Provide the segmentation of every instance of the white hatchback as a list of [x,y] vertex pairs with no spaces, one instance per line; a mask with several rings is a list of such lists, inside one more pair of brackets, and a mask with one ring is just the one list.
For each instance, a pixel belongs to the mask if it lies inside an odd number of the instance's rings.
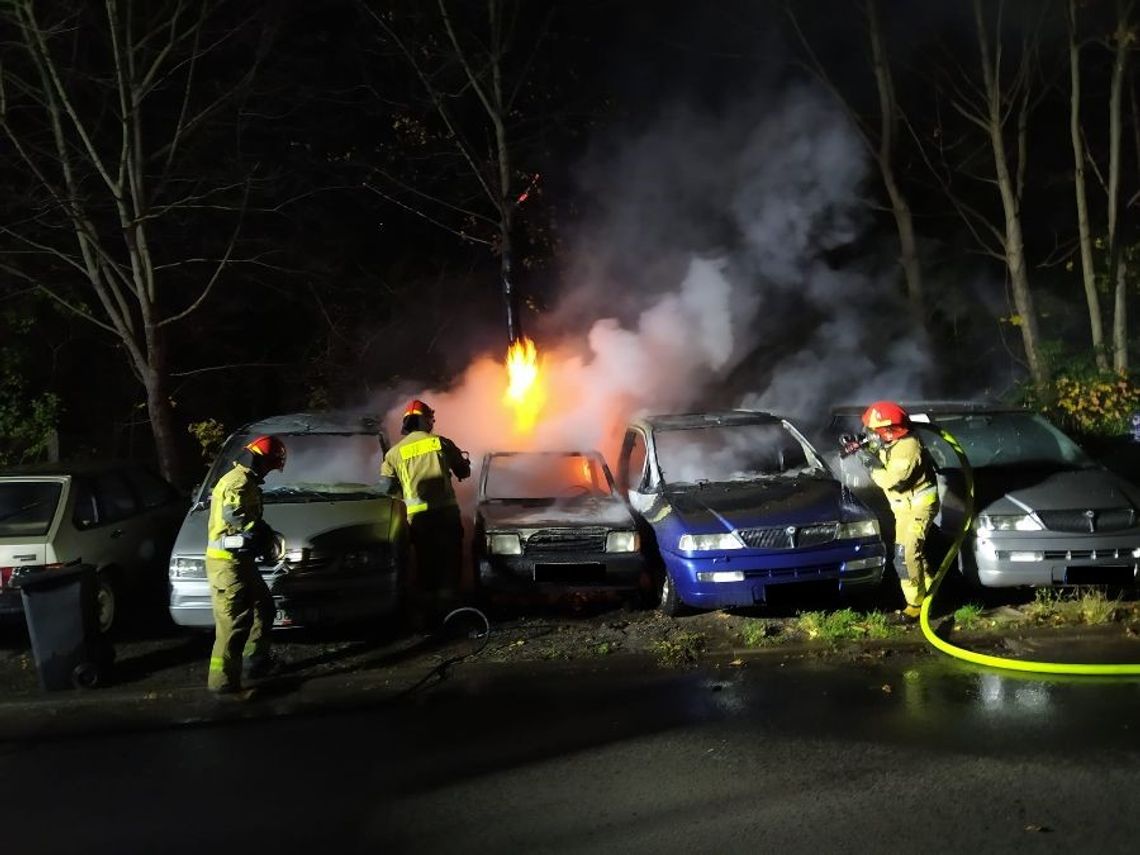
[[45,464],[0,471],[0,618],[22,615],[22,600],[11,580],[31,571],[79,563],[91,564],[99,573],[99,624],[105,632],[121,620],[124,595],[130,592],[154,591],[165,582],[167,560],[187,502],[170,484],[140,465],[125,463],[84,463],[76,464]]

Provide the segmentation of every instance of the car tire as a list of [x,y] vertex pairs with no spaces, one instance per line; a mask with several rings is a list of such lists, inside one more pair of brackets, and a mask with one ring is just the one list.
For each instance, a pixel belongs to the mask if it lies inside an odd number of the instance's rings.
[[119,611],[122,601],[120,594],[120,587],[114,574],[109,570],[99,572],[97,578],[96,601],[96,619],[99,632],[103,635],[110,635],[122,620]]
[[687,608],[680,598],[670,573],[666,571],[663,576],[659,606],[662,613],[670,617],[677,617],[686,613]]

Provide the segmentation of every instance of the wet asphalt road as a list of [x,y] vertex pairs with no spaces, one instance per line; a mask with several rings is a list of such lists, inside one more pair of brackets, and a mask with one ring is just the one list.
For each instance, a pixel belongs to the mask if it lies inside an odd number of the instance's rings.
[[347,713],[32,744],[0,743],[0,803],[6,852],[304,852],[339,853],[520,852],[630,852],[1136,851],[1140,820],[1140,683],[1003,676],[927,656],[868,665],[767,663],[713,671],[675,672],[643,667],[594,673],[555,667],[457,671],[453,679],[401,700]]

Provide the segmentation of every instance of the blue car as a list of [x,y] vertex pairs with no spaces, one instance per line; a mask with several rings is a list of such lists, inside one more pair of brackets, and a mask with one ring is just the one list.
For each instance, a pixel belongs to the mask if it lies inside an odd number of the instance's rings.
[[733,411],[645,417],[629,424],[619,456],[618,482],[656,545],[662,560],[660,609],[673,616],[689,608],[708,609],[751,606],[765,603],[771,588],[808,582],[832,585],[836,592],[876,587],[882,580],[885,552],[876,515],[842,485],[805,437],[788,421],[765,412]]

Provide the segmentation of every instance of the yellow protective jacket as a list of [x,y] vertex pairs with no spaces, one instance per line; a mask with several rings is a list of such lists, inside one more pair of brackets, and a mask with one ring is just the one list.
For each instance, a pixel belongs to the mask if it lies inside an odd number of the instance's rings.
[[397,479],[401,488],[409,519],[421,511],[453,506],[457,503],[451,480],[452,473],[461,480],[470,475],[470,464],[455,444],[445,437],[423,431],[413,431],[405,436],[387,452],[381,466],[380,475]]
[[262,517],[263,510],[262,505],[261,479],[250,469],[240,463],[235,463],[232,469],[220,478],[212,491],[208,528],[207,557],[234,560],[236,556],[222,546],[222,539],[228,535],[250,533]]
[[871,468],[870,477],[885,493],[893,508],[919,507],[933,504],[938,501],[937,483],[933,466],[920,441],[914,435],[909,435],[881,447],[876,454],[883,468]]

